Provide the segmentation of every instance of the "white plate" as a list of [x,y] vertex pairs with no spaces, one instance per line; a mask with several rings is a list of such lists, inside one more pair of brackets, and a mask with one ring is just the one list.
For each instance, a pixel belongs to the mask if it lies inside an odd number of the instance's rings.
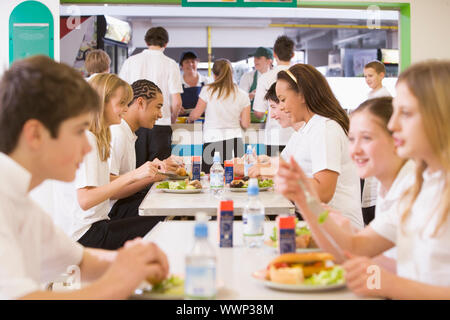
[[346,287],[346,283],[327,285],[319,285],[289,284],[283,284],[270,281],[265,279],[266,270],[261,270],[253,273],[252,275],[254,279],[263,284],[267,287],[273,289],[284,291],[301,292],[305,292],[324,291],[340,289]]
[[[231,187],[228,189],[232,192],[247,192],[247,189],[249,188],[231,188]],[[259,188],[259,191],[266,191],[271,189],[273,187],[266,187],[262,188]]]
[[158,189],[161,190],[167,193],[184,194],[191,194],[202,193],[203,189]]

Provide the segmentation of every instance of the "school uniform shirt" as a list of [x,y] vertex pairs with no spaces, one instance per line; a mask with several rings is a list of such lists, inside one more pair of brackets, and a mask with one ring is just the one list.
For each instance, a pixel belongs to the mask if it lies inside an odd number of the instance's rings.
[[[117,176],[125,174],[136,169],[136,157],[135,144],[137,137],[135,133],[131,129],[126,120],[122,119],[120,124],[110,126],[111,134],[111,154],[108,160],[109,163],[110,173]],[[117,200],[110,200],[110,208],[114,205]]]
[[110,126],[111,134],[111,154],[109,159],[110,173],[114,175],[121,175],[136,169],[136,159],[135,144],[137,137],[135,133],[131,129],[129,125],[126,120],[122,119],[120,124]]
[[294,130],[294,132],[291,136],[286,146],[280,154],[280,155],[285,161],[289,161],[290,157],[295,155],[296,147],[297,149],[298,140],[301,136],[301,131],[302,127],[297,131]]
[[119,74],[119,76],[130,84],[137,80],[144,79],[152,81],[161,89],[163,96],[162,118],[156,121],[156,125],[171,126],[171,94],[182,93],[181,76],[178,64],[172,59],[163,54],[163,50],[154,50],[146,49],[140,53],[129,57],[124,63]]
[[278,65],[262,75],[258,80],[253,106],[253,111],[264,112],[268,111],[268,113],[265,128],[265,145],[286,145],[294,131],[291,127],[287,128],[282,128],[278,121],[271,117],[271,111],[267,102],[264,98],[268,90],[273,83],[276,82],[278,72],[289,69],[289,66],[283,65]]
[[294,153],[294,158],[308,177],[312,178],[315,173],[325,170],[331,170],[339,174],[334,195],[328,205],[336,210],[349,219],[355,227],[360,229],[364,226],[361,208],[360,195],[360,180],[355,166],[351,160],[348,151],[348,138],[341,126],[335,121],[316,114],[299,130],[296,147]]
[[253,70],[242,75],[242,76],[239,82],[239,86],[240,88],[248,93],[250,92],[250,89],[252,85],[255,73],[256,72],[258,73],[257,78],[258,80],[261,76],[263,74],[256,70]]
[[230,94],[227,98],[222,97],[218,98],[218,91],[211,95],[211,89],[207,86],[203,87],[200,93],[199,98],[206,102],[205,119],[203,131],[203,137],[204,143],[214,142],[243,137],[240,121],[241,114],[244,108],[250,106],[250,101],[247,93],[235,85],[235,92]]
[[390,92],[388,91],[386,87],[382,86],[383,87],[374,92],[369,92],[368,97],[368,99],[370,99],[382,97],[390,97],[392,96]]
[[1,177],[0,194],[0,299],[16,299],[36,291],[43,289],[45,284],[57,278],[60,274],[65,273],[69,266],[81,264],[83,255],[83,247],[66,236],[63,231],[54,225],[49,215],[40,208],[31,198],[28,193],[31,179],[31,174],[7,155],[0,153],[0,173]]
[[77,190],[86,187],[99,187],[110,183],[110,173],[108,161],[101,161],[100,159],[95,136],[92,132],[86,131],[87,137],[92,149],[84,158],[82,163],[76,173],[75,181],[71,183],[61,183],[55,184],[55,211],[59,215],[64,213],[64,219],[59,218],[58,221],[66,221],[59,226],[75,241],[79,240],[89,229],[93,223],[104,220],[109,220],[108,214],[110,208],[108,199],[95,206],[87,210],[83,210],[78,203]]
[[[432,173],[425,171],[423,175],[423,182],[421,190],[414,203],[408,218],[405,222],[401,222],[402,215],[406,204],[401,202],[395,206],[393,213],[377,215],[370,226],[378,234],[396,244],[397,254],[397,275],[401,277],[431,285],[450,287],[450,269],[449,265],[450,259],[450,219],[447,218],[446,222],[441,226],[436,236],[432,236],[440,218],[437,211],[439,202],[449,199],[442,199],[445,182],[445,176],[443,170]],[[400,188],[405,191],[415,180],[414,176],[410,175],[411,179],[405,179]]]
[[[391,187],[388,191],[384,196],[381,193],[381,186],[378,187],[376,204],[375,213],[375,218],[379,215],[396,214],[396,207],[401,198],[404,189],[403,184],[404,186],[405,181],[411,181],[414,176],[415,168],[415,164],[413,160],[408,160],[402,167],[396,177]],[[396,249],[394,248],[385,252],[384,255],[390,258],[396,259]]]

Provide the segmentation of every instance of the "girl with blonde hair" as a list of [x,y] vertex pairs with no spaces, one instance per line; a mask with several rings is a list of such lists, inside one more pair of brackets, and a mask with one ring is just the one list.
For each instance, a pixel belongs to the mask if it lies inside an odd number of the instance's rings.
[[61,206],[54,212],[65,212],[67,216],[62,227],[72,238],[87,247],[109,249],[113,250],[121,247],[128,240],[145,235],[154,225],[154,219],[142,217],[124,219],[111,221],[108,215],[110,207],[108,199],[114,199],[125,186],[150,177],[154,177],[158,169],[156,165],[148,162],[138,168],[123,175],[114,178],[110,178],[108,159],[111,153],[111,139],[110,126],[121,122],[122,115],[127,111],[128,105],[133,97],[133,92],[130,86],[114,74],[98,74],[89,81],[91,85],[99,95],[101,103],[99,112],[94,114],[86,135],[93,150],[85,156],[77,172],[74,184],[66,184],[54,189],[57,194],[57,206]]
[[244,152],[243,135],[242,130],[248,128],[250,124],[250,101],[247,93],[238,87],[233,81],[233,73],[231,63],[226,59],[219,59],[214,62],[213,68],[214,82],[203,87],[200,93],[198,102],[194,110],[190,114],[189,119],[190,123],[197,119],[205,112],[205,121],[203,131],[203,144],[202,170],[208,173],[212,164],[213,156],[215,151],[220,152],[222,164],[226,160],[232,159],[232,149],[236,157],[242,156]]
[[[308,208],[303,191],[299,186],[299,179],[312,192],[311,188],[301,169],[293,162],[281,164],[277,182],[278,190],[297,204],[301,209],[313,232],[314,237],[322,248],[339,256],[339,251],[326,237],[324,231],[333,238],[336,244],[347,252],[347,260],[343,266],[346,272],[347,286],[356,294],[366,296],[377,296],[395,299],[450,299],[450,132],[447,127],[450,120],[450,60],[422,62],[412,66],[400,75],[396,87],[397,95],[394,100],[394,111],[387,128],[392,132],[397,154],[404,159],[413,159],[416,165],[416,172],[403,181],[397,190],[402,190],[402,195],[389,214],[377,214],[374,221],[362,231],[354,235],[344,231],[332,219],[328,219],[320,226],[316,216]],[[378,265],[372,258],[394,246],[397,250],[397,270],[395,274]]]

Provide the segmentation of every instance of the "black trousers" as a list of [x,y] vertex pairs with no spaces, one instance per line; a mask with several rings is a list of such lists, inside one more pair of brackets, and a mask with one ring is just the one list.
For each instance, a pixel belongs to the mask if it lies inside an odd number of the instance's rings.
[[81,244],[86,247],[94,248],[98,248],[110,250],[115,250],[123,246],[127,240],[131,240],[137,237],[143,237],[160,221],[151,217],[136,217],[134,218],[130,218],[118,220],[104,220],[94,223],[90,228],[78,241]]
[[266,145],[266,155],[270,156],[271,157],[279,156],[284,149],[285,147],[285,145]]
[[156,125],[151,129],[144,128],[140,128],[135,132],[138,137],[135,144],[136,156],[136,166],[139,167],[147,161],[152,161],[156,158],[163,160],[168,158],[171,154],[172,132],[171,126],[162,126]]
[[121,219],[137,217],[139,216],[138,209],[142,201],[145,197],[147,192],[147,188],[143,191],[141,191],[126,198],[120,199],[114,204],[109,213],[110,220],[117,220]]
[[231,160],[232,156],[232,150],[234,150],[234,157],[242,157],[244,154],[244,146],[242,138],[235,138],[226,140],[208,143],[204,143],[203,147],[202,166],[202,171],[208,174],[213,163],[214,154],[217,150],[220,154],[222,167],[225,160]]

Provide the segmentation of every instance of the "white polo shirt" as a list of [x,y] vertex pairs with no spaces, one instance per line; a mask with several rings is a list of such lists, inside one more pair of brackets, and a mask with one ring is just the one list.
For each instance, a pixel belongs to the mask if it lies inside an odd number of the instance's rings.
[[45,284],[53,280],[66,271],[69,266],[81,264],[83,255],[83,247],[66,236],[63,231],[54,225],[49,215],[45,212],[29,197],[28,190],[31,179],[31,174],[8,156],[0,152],[0,173],[1,177],[0,194],[0,299],[14,299],[22,297],[38,290],[42,290]]
[[135,133],[131,129],[126,120],[122,119],[120,124],[110,126],[111,134],[111,149],[112,147],[110,158],[108,159],[110,168],[110,173],[114,175],[121,175],[136,169],[136,159],[135,144],[137,137]]
[[386,87],[382,86],[383,87],[374,92],[369,92],[368,97],[368,99],[370,99],[382,97],[392,97],[391,93],[388,91]]
[[253,70],[244,74],[243,74],[239,82],[239,86],[240,88],[248,93],[250,92],[251,85],[252,85],[255,73],[256,72],[258,73],[257,80],[262,76],[262,75],[263,74],[256,70]]
[[300,129],[294,154],[295,159],[308,177],[312,178],[315,173],[325,170],[330,170],[339,173],[335,193],[328,205],[335,209],[350,220],[354,226],[360,229],[364,227],[362,215],[360,196],[360,180],[355,166],[351,160],[348,151],[348,138],[344,131],[336,121],[320,116],[316,114]]
[[253,110],[260,112],[264,112],[268,111],[265,129],[265,141],[266,145],[286,145],[294,131],[291,127],[287,128],[282,128],[278,121],[271,117],[271,111],[267,102],[264,98],[271,85],[277,81],[277,75],[279,71],[290,69],[289,66],[282,65],[278,65],[262,75],[258,80],[253,106]]
[[163,50],[152,50],[146,49],[140,53],[130,57],[125,61],[119,74],[119,76],[130,84],[137,80],[146,79],[153,82],[161,89],[163,96],[162,118],[155,122],[156,125],[171,125],[171,94],[182,93],[181,76],[178,64],[172,59],[163,54]]
[[76,173],[76,177],[74,182],[70,183],[55,182],[54,188],[55,194],[55,212],[59,215],[64,213],[64,219],[59,218],[61,228],[76,241],[80,239],[89,229],[93,223],[103,220],[109,220],[108,214],[110,208],[108,199],[99,204],[87,210],[81,209],[78,201],[77,190],[86,187],[99,187],[110,183],[110,175],[108,161],[101,161],[100,159],[95,136],[92,132],[86,131],[87,138],[93,149],[84,158],[82,163]]
[[235,94],[231,93],[227,98],[217,98],[218,93],[211,94],[211,89],[207,86],[203,87],[200,93],[199,98],[206,102],[205,119],[203,131],[203,139],[205,143],[212,142],[221,141],[236,138],[242,138],[242,129],[240,123],[241,114],[244,108],[250,106],[250,100],[247,93],[235,85]]
[[[448,199],[442,199],[445,182],[445,176],[443,171],[438,171],[434,173],[424,172],[423,177],[424,181],[420,192],[413,205],[408,218],[405,223],[400,222],[405,204],[398,202],[393,213],[377,215],[370,226],[378,234],[396,244],[397,254],[397,275],[412,280],[438,286],[450,287],[450,221],[449,217],[439,230],[438,235],[431,237],[440,218],[437,210],[440,201],[448,201]],[[410,179],[405,179],[400,188],[405,191],[415,180],[413,175]]]
[[298,142],[297,139],[301,138],[301,130],[303,127],[296,131],[294,129],[294,133],[291,136],[286,146],[283,150],[280,155],[285,161],[289,161],[290,157],[295,155],[296,150]]
[[[412,184],[414,180],[415,164],[413,160],[409,160],[403,165],[393,183],[391,187],[384,196],[381,193],[381,188],[379,184],[377,195],[376,205],[375,212],[375,218],[379,215],[386,215],[388,214],[395,215],[398,202],[400,200],[405,188],[405,185],[409,180]],[[394,248],[385,252],[384,255],[390,258],[395,259],[397,258],[396,249]]]

